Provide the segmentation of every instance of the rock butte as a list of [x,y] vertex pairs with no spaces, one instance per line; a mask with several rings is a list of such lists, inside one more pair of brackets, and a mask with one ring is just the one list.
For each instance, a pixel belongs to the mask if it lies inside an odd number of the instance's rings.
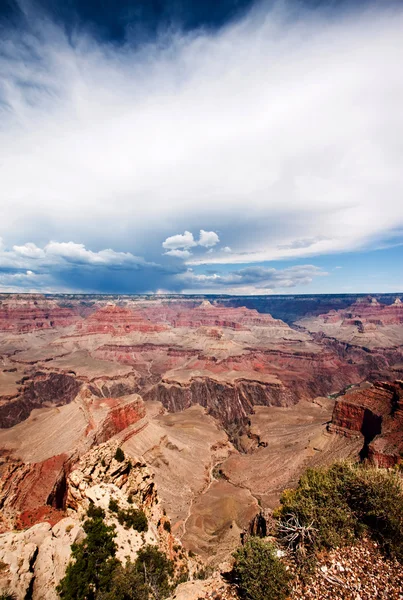
[[[74,505],[74,472],[85,458],[110,444],[121,445],[127,455],[146,466],[158,490],[159,501],[171,522],[173,535],[206,561],[216,564],[225,559],[239,542],[239,535],[260,508],[274,508],[283,489],[296,483],[301,473],[310,465],[327,464],[342,457],[366,457],[383,467],[398,463],[403,449],[402,396],[403,362],[403,306],[399,299],[388,297],[388,304],[373,298],[335,297],[284,300],[291,312],[286,322],[263,311],[269,306],[276,310],[275,298],[244,299],[249,307],[237,306],[243,299],[168,298],[100,297],[51,297],[2,295],[0,305],[0,481],[1,529],[22,547],[33,536],[32,527],[39,527],[41,538],[52,547],[62,539],[67,546],[79,532],[79,526],[70,537],[60,533],[60,524],[79,508],[80,500]],[[48,588],[61,575],[48,574]],[[286,311],[279,299],[278,315]],[[35,541],[33,553],[43,546]],[[12,529],[22,530],[21,534],[6,532]],[[21,582],[31,577],[24,571]],[[69,554],[59,560],[64,566]]]

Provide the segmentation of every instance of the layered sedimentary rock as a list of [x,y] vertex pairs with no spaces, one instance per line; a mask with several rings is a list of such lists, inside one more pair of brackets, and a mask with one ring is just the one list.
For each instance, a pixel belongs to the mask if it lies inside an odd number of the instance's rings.
[[79,317],[75,312],[68,308],[61,307],[55,300],[51,300],[38,296],[26,297],[17,297],[12,296],[0,299],[0,332],[23,333],[54,328],[67,327],[74,324],[78,321]]
[[140,310],[132,310],[129,308],[119,307],[113,304],[110,304],[98,310],[92,314],[84,321],[77,324],[77,330],[85,334],[107,334],[118,335],[130,333],[135,331],[144,333],[155,332],[160,332],[166,329],[163,324],[155,324]]
[[403,381],[394,382],[376,382],[372,384],[364,384],[350,391],[337,399],[335,405],[329,429],[343,435],[362,438],[362,444],[361,457],[367,457],[379,466],[388,467],[400,462],[403,454]]
[[379,302],[374,298],[369,297],[364,299],[360,299],[350,306],[340,310],[333,310],[315,317],[308,317],[296,322],[301,326],[312,332],[322,331],[328,336],[333,337],[341,341],[371,349],[378,348],[394,348],[403,346],[403,304],[398,296],[391,305],[386,305]]
[[80,389],[80,384],[73,376],[65,374],[55,373],[37,372],[28,377],[24,377],[21,381],[21,387],[17,396],[11,400],[3,402],[0,406],[0,428],[11,427],[26,419],[30,414],[33,409],[52,406],[60,406],[70,403],[76,396]]

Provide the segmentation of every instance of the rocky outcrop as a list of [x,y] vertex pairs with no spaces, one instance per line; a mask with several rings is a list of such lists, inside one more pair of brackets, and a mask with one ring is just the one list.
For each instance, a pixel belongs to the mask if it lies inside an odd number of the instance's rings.
[[377,382],[373,384],[364,384],[340,397],[336,401],[329,430],[347,436],[362,436],[363,446],[361,453],[361,458],[368,458],[378,466],[389,467],[400,462],[403,455],[403,381],[397,381],[393,383],[385,382]]
[[40,523],[23,532],[17,533],[7,533],[0,536],[0,590],[14,595],[17,600],[24,600],[28,598],[35,600],[57,600],[56,587],[59,581],[64,575],[71,553],[70,547],[72,543],[81,541],[85,535],[77,519],[65,518],[52,527],[49,523]]
[[[70,547],[72,543],[81,541],[85,535],[81,527],[82,519],[90,503],[103,508],[106,513],[106,522],[116,527],[117,558],[125,563],[127,558],[134,561],[140,548],[147,544],[156,545],[174,561],[177,569],[187,566],[187,557],[181,550],[181,545],[164,525],[167,519],[159,503],[156,487],[151,473],[143,462],[126,455],[122,461],[115,460],[118,443],[105,443],[83,456],[67,478],[66,509],[69,516],[62,519],[55,525],[40,523],[20,533],[11,532],[0,535],[0,589],[16,595],[17,600],[24,600],[29,597],[33,600],[57,600],[56,586],[64,575],[71,553]],[[140,533],[133,529],[127,529],[118,522],[117,515],[108,508],[111,499],[115,500],[121,509],[140,508],[145,511],[148,521],[148,531]]]
[[[80,455],[90,447],[104,442],[118,435],[123,431],[130,431],[130,427],[145,417],[145,408],[142,399],[137,395],[120,398],[94,398],[85,390],[77,402],[77,412],[86,415],[87,425],[76,442],[71,444],[68,452],[53,456],[42,461],[24,463],[4,454],[3,463],[0,467],[0,506],[1,510],[0,527],[4,531],[11,527],[24,528],[45,520],[53,525],[65,515],[67,488],[67,477]],[[58,439],[52,440],[53,431],[44,432],[49,439],[49,452],[58,447]]]

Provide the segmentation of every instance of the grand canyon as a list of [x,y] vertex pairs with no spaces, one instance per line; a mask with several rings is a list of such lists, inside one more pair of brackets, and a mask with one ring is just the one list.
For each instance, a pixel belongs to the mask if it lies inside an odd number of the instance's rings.
[[[69,546],[79,534],[79,516],[89,499],[109,484],[117,495],[130,489],[155,525],[149,535],[172,556],[183,551],[192,563],[215,572],[227,560],[258,515],[276,508],[283,489],[294,487],[307,468],[328,465],[342,458],[369,462],[382,468],[398,465],[403,455],[403,304],[397,295],[291,297],[49,296],[13,294],[0,296],[0,529],[0,580],[20,598],[56,599],[55,585],[60,581],[69,557]],[[134,468],[114,464],[113,455],[118,446]],[[127,551],[123,528],[119,539]],[[177,598],[194,598],[189,590]]]

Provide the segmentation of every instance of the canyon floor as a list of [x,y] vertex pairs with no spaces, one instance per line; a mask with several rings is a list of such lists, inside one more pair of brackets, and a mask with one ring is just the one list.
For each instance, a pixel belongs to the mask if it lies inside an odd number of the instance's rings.
[[214,566],[227,560],[252,518],[263,508],[275,508],[284,489],[293,486],[307,467],[329,464],[338,458],[367,458],[384,467],[399,463],[403,450],[403,306],[398,297],[321,297],[277,299],[247,299],[231,298],[55,297],[2,295],[0,301],[0,530],[21,530],[44,521],[53,527],[68,515],[67,479],[83,455],[107,442],[119,444],[127,455],[147,466],[158,488],[159,500],[170,521],[173,535],[204,562]]

